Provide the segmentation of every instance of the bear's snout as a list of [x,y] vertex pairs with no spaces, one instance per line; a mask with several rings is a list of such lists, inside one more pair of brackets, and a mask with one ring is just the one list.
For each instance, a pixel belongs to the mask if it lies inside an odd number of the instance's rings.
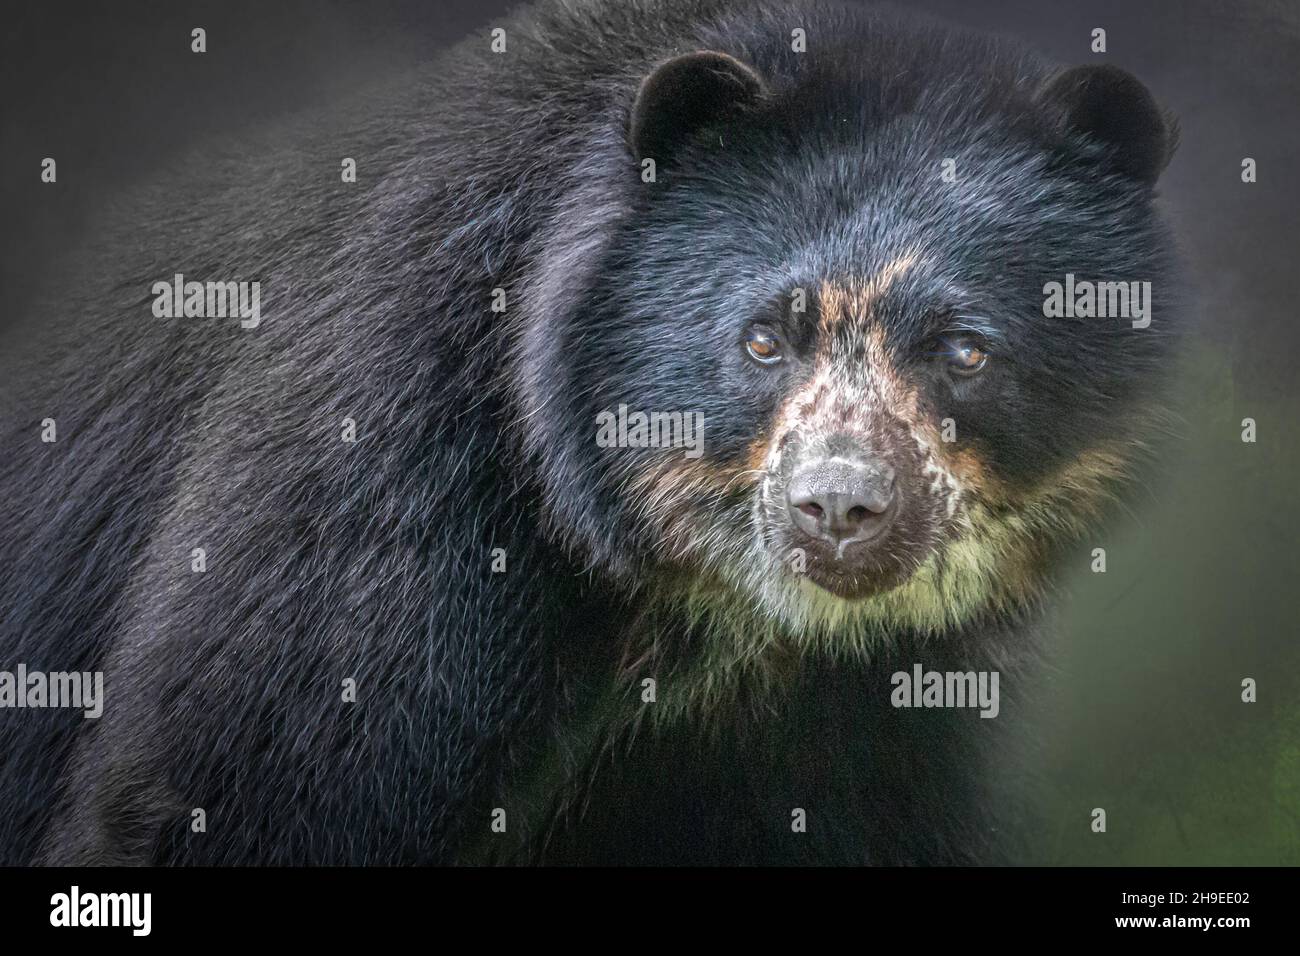
[[801,535],[831,550],[829,558],[835,562],[853,563],[869,544],[882,536],[896,515],[897,488],[895,468],[879,458],[863,456],[859,458],[826,457],[799,464],[792,474],[787,489],[787,504],[791,522]]

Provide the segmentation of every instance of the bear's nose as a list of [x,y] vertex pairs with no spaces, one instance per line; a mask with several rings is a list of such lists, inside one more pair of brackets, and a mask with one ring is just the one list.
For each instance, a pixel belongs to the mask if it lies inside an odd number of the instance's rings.
[[870,540],[882,532],[892,520],[895,495],[895,469],[881,461],[862,462],[836,458],[824,458],[801,465],[792,474],[787,493],[789,511],[794,525],[806,535],[833,544],[839,553],[847,542]]

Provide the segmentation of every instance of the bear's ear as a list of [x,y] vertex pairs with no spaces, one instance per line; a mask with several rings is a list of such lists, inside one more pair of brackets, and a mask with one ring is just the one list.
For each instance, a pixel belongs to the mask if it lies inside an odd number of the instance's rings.
[[636,159],[653,158],[660,167],[669,165],[676,150],[707,126],[734,116],[757,102],[764,94],[764,84],[754,70],[727,54],[711,51],[699,51],[678,56],[660,65],[642,81],[631,115],[628,133],[629,144]]
[[1071,128],[1109,147],[1109,160],[1119,172],[1147,185],[1154,184],[1172,156],[1176,143],[1176,126],[1168,119],[1144,85],[1128,72],[1110,65],[1070,68],[1052,78],[1043,88],[1039,98],[1062,109],[1065,123]]

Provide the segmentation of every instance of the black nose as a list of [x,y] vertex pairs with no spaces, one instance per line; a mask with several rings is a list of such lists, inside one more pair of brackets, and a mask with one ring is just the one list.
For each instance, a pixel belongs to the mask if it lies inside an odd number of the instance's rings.
[[826,458],[800,465],[792,475],[788,488],[788,505],[793,523],[808,536],[826,541],[838,547],[844,542],[869,540],[884,530],[892,516],[891,506],[895,498],[895,470],[887,464],[876,461],[867,463],[836,458]]

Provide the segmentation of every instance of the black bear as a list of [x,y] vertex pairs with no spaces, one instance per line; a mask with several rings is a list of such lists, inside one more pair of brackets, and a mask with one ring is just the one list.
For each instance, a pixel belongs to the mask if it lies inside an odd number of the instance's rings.
[[[966,863],[1018,858],[1028,700],[1040,680],[1046,596],[1063,565],[1089,561],[1088,536],[1141,466],[1177,324],[1168,292],[1175,261],[1153,188],[1174,147],[1174,127],[1139,81],[1112,66],[1054,69],[1012,43],[854,6],[798,0],[545,1],[464,43],[420,73],[363,95],[327,133],[302,119],[196,152],[172,178],[131,194],[4,344],[4,425],[0,465],[0,669],[13,674],[103,673],[102,716],[46,706],[0,708],[0,855],[4,862],[208,864],[625,863]],[[339,175],[340,155],[356,159],[356,182]]]

